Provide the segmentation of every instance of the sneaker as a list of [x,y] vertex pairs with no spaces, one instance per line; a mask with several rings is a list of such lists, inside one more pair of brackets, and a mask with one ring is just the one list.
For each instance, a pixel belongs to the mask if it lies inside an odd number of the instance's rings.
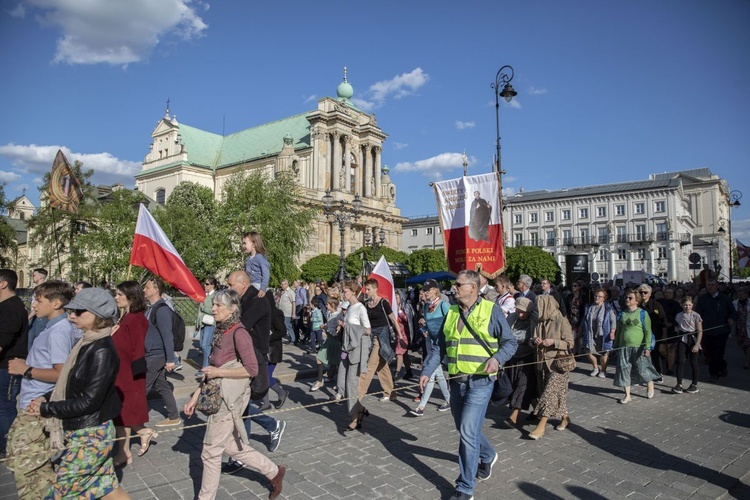
[[591,377],[596,377],[600,372],[599,368],[596,368],[592,370],[590,374]]
[[600,370],[598,374],[597,375],[598,378],[606,378],[606,372],[601,370]]
[[316,381],[310,389],[310,392],[318,391],[320,389],[324,386],[324,383],[321,381]]
[[174,366],[173,371],[177,371],[182,370],[183,366],[182,360],[181,356],[177,356],[177,361]]
[[424,415],[424,408],[420,407],[418,407],[413,410],[410,411],[411,414],[415,416],[420,417]]
[[682,386],[679,384],[672,388],[672,392],[676,394],[681,394],[684,392]]
[[202,371],[197,371],[195,374],[195,378],[199,380],[202,379],[204,374],[203,375]]
[[332,401],[338,403],[342,400],[343,396],[341,394],[337,393],[335,393],[334,396],[331,397],[330,401]]
[[388,402],[390,401],[390,397],[388,396],[383,396],[379,398],[380,403],[381,402]]
[[285,403],[289,395],[289,394],[288,390],[287,392],[285,389],[280,398],[274,405],[276,409],[280,409]]
[[687,393],[694,394],[699,392],[698,386],[696,384],[692,384],[684,391]]
[[452,500],[474,500],[474,499],[473,495],[467,494],[459,491],[455,491],[453,495],[449,498]]
[[660,377],[655,380],[654,379],[654,383],[663,383],[663,377],[660,376]]
[[268,448],[269,452],[273,452],[277,450],[279,446],[284,432],[287,425],[285,421],[278,421],[276,429],[270,433],[270,443]]
[[493,464],[494,465],[498,459],[498,454],[496,453],[495,457],[490,463],[480,462],[477,471],[476,475],[476,479],[482,481],[489,479],[491,476]]
[[222,463],[221,472],[227,474],[234,474],[240,470],[244,468],[244,464],[242,462],[232,459],[234,458],[230,458],[226,463]]
[[168,419],[162,420],[162,421],[155,424],[154,427],[162,427],[160,428],[167,427],[178,426],[182,424],[183,423],[181,419],[179,418],[175,418],[177,419]]
[[437,408],[437,411],[444,412],[450,410],[451,407],[450,404],[451,403],[445,402]]

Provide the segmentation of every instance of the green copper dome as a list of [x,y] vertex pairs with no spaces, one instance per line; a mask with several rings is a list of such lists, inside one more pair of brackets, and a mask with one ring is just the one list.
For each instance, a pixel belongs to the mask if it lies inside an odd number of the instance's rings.
[[353,95],[354,91],[352,86],[348,83],[347,78],[347,71],[345,66],[344,71],[344,77],[342,82],[337,88],[337,96],[341,99],[350,100]]

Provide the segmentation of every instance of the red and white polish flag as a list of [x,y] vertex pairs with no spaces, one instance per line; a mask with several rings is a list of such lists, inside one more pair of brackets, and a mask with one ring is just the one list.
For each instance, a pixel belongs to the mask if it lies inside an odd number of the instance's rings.
[[140,204],[130,260],[130,264],[145,268],[158,276],[184,294],[196,301],[201,302],[205,299],[206,295],[201,285],[186,265],[164,232],[147,209],[144,204]]
[[737,249],[738,265],[739,268],[746,268],[750,267],[750,246],[743,245],[739,240],[735,240]]
[[396,305],[396,292],[391,272],[388,264],[384,256],[381,255],[379,260],[368,277],[368,279],[375,279],[378,283],[378,295],[383,298],[389,301],[392,309],[395,309]]
[[482,274],[492,279],[505,269],[505,258],[499,198],[499,185],[496,172],[436,182],[434,184],[447,262],[450,270],[455,273],[465,269],[478,271],[481,265]]

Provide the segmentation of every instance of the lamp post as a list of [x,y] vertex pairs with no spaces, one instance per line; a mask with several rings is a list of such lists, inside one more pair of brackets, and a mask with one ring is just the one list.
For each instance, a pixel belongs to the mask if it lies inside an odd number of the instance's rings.
[[339,268],[334,278],[337,282],[342,282],[348,279],[348,275],[345,268],[345,232],[346,226],[358,220],[359,216],[359,212],[362,206],[362,201],[357,193],[351,203],[351,212],[347,208],[347,204],[343,199],[335,204],[329,188],[323,198],[323,207],[327,222],[338,223],[340,238],[340,263]]
[[722,234],[722,235],[727,232],[724,228],[725,224],[728,230],[729,246],[728,244],[729,252],[729,283],[732,284],[733,274],[733,259],[732,248],[733,242],[731,224],[731,211],[733,207],[738,207],[742,204],[738,201],[742,198],[742,193],[738,190],[734,190],[729,193],[729,203],[728,201],[729,213],[728,218],[721,218],[717,221],[719,226],[718,232]]
[[378,250],[385,244],[385,231],[381,227],[377,234],[379,239],[374,239],[372,234],[369,231],[365,232],[364,238],[365,240],[365,245],[370,247],[373,251],[373,260],[376,260]]
[[514,71],[511,66],[505,65],[498,70],[495,82],[490,86],[494,89],[496,104],[496,155],[494,167],[494,171],[498,173],[499,191],[500,189],[499,200],[499,205],[501,217],[502,217],[502,175],[506,173],[502,168],[501,161],[501,142],[499,124],[499,104],[501,96],[506,102],[510,102],[517,94],[510,83],[514,76]]

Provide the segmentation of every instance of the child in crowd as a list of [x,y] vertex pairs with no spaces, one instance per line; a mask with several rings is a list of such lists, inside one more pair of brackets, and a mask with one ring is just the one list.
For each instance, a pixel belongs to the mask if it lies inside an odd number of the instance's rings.
[[325,324],[325,340],[322,345],[316,356],[317,370],[317,380],[310,390],[316,391],[322,388],[324,384],[323,379],[323,373],[327,368],[328,374],[327,381],[334,381],[336,373],[341,357],[341,345],[339,332],[340,328],[337,321],[341,318],[339,308],[339,300],[330,296],[326,305],[329,320]]
[[245,270],[249,276],[252,286],[259,290],[258,297],[263,297],[268,286],[270,277],[270,264],[266,257],[266,250],[260,234],[254,231],[243,233],[242,242],[243,248],[248,255],[245,265]]
[[312,330],[311,341],[311,348],[313,348],[317,351],[319,351],[324,339],[323,334],[324,318],[322,310],[324,303],[321,299],[315,302],[315,303],[311,313]]
[[[683,312],[678,313],[676,317],[676,330],[682,334],[677,346],[677,351],[675,363],[675,368],[677,384],[672,390],[675,394],[680,394],[684,392],[691,393],[699,392],[697,387],[699,371],[697,357],[700,348],[702,337],[702,318],[698,313],[693,311],[694,304],[691,297],[685,296],[681,301]],[[690,362],[692,373],[692,383],[688,388],[683,391],[682,382],[685,363],[686,359]]]

